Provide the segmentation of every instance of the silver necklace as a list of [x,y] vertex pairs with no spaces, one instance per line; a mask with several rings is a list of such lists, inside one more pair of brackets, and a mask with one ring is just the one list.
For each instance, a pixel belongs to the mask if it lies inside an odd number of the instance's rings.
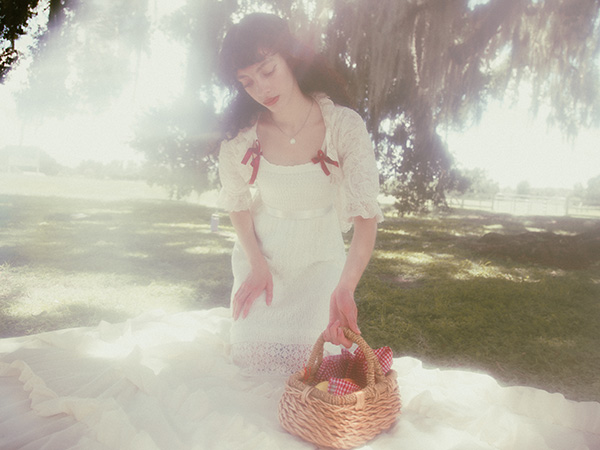
[[293,145],[297,142],[295,138],[305,126],[310,116],[314,102],[312,99],[308,114],[305,119],[301,127],[291,136],[285,133],[282,129],[275,121],[271,116],[272,121],[282,134],[289,138],[289,143]]

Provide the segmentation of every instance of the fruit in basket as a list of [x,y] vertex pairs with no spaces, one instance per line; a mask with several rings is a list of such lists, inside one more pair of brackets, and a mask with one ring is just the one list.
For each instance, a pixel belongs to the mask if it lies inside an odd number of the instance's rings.
[[328,391],[329,381],[326,380],[319,383],[315,386],[315,388],[324,392],[326,392]]
[[[325,380],[315,385],[315,388],[321,391],[325,392],[329,392],[330,385],[330,381]],[[343,378],[342,380],[353,384],[358,388],[357,384],[353,379],[349,378]],[[335,390],[335,385],[333,385],[331,389]],[[331,392],[329,393],[333,393],[335,392]]]

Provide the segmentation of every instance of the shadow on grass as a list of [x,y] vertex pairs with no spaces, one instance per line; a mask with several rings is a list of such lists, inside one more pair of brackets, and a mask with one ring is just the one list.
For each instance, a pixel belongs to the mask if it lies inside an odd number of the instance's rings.
[[516,264],[535,265],[552,269],[582,269],[596,265],[600,258],[600,220],[595,220],[565,217],[524,217],[468,211],[456,211],[451,214],[405,218],[392,218],[386,221],[378,236],[378,249],[392,255],[400,251],[431,255],[438,262],[448,257],[477,258],[502,266],[510,267]]
[[405,289],[395,284],[385,282],[361,287],[358,307],[363,335],[373,347],[388,345],[393,348],[395,356],[414,356],[435,366],[485,371],[506,384],[530,385],[554,392],[560,392],[575,400],[600,400],[600,387],[597,376],[600,366],[600,349],[597,331],[598,327],[600,286],[593,284],[579,276],[567,276],[532,283],[497,279],[476,278],[468,280],[442,279],[422,281],[417,289]]
[[3,338],[33,334],[40,332],[40,330],[48,330],[82,327],[88,326],[93,327],[98,325],[102,321],[113,323],[122,322],[130,318],[128,314],[108,308],[104,308],[97,306],[81,305],[77,304],[73,305],[65,305],[59,309],[49,312],[44,312],[40,314],[31,316],[22,316],[16,317],[8,312],[4,301],[0,307],[0,323],[2,323],[0,330],[0,338]]
[[519,262],[512,258],[483,255],[474,251],[473,244],[491,229],[509,235],[533,230],[568,234],[583,233],[598,226],[598,221],[549,218],[523,218],[471,213],[445,216],[386,220],[380,231],[376,250],[357,292],[361,331],[372,346],[390,345],[398,356],[407,355],[416,357],[438,367],[468,368],[487,372],[507,384],[524,384],[560,392],[576,400],[600,400],[600,386],[596,376],[600,369],[600,349],[597,331],[600,314],[600,264],[596,262],[580,270],[565,270],[545,264]]
[[[193,309],[228,305],[231,282],[230,254],[233,243],[233,233],[226,218],[219,232],[215,233],[210,231],[211,209],[199,205],[165,200],[105,201],[49,197],[15,196],[2,195],[0,199],[0,267],[22,268],[31,274],[74,274],[82,279],[91,274],[109,284],[117,277],[133,287],[160,284],[167,286],[184,286],[186,290],[196,292],[183,299],[186,308]],[[91,307],[87,312],[73,312],[73,316],[90,317],[92,321],[98,316]],[[101,317],[117,320],[124,319],[119,315],[111,316],[109,309]],[[63,311],[67,323],[70,311]],[[6,315],[2,320],[6,324],[9,319]],[[42,318],[30,318],[36,323]]]
[[203,275],[203,269],[224,263],[232,245],[230,236],[210,232],[210,209],[201,206],[167,201],[105,202],[67,199],[8,196],[0,199],[0,264],[4,262],[14,266],[49,266],[67,271],[87,271],[126,274],[149,280],[161,278],[177,281],[193,281]]

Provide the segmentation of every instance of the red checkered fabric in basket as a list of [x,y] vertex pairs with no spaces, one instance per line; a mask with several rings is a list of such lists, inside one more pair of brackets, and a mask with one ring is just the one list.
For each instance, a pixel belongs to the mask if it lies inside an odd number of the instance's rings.
[[333,377],[329,379],[328,390],[329,394],[340,395],[344,395],[349,394],[358,391],[362,388],[351,380],[342,379]]
[[[328,392],[335,394],[342,395],[356,391],[366,386],[367,382],[367,372],[368,368],[366,359],[361,349],[358,348],[352,353],[343,348],[341,354],[327,357],[323,359],[316,376],[316,382],[328,380],[329,384]],[[386,346],[373,350],[378,359],[384,375],[390,370],[393,362],[393,353],[390,347]],[[343,379],[344,378],[354,380],[352,382]]]

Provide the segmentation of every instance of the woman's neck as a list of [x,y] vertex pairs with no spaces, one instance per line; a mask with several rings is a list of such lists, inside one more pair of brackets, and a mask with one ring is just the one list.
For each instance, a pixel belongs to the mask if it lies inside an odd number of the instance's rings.
[[298,90],[298,95],[293,96],[288,104],[284,109],[275,112],[271,111],[270,114],[270,119],[281,129],[291,134],[297,130],[307,119],[307,115],[311,112],[313,100],[312,97],[306,96],[299,91]]

